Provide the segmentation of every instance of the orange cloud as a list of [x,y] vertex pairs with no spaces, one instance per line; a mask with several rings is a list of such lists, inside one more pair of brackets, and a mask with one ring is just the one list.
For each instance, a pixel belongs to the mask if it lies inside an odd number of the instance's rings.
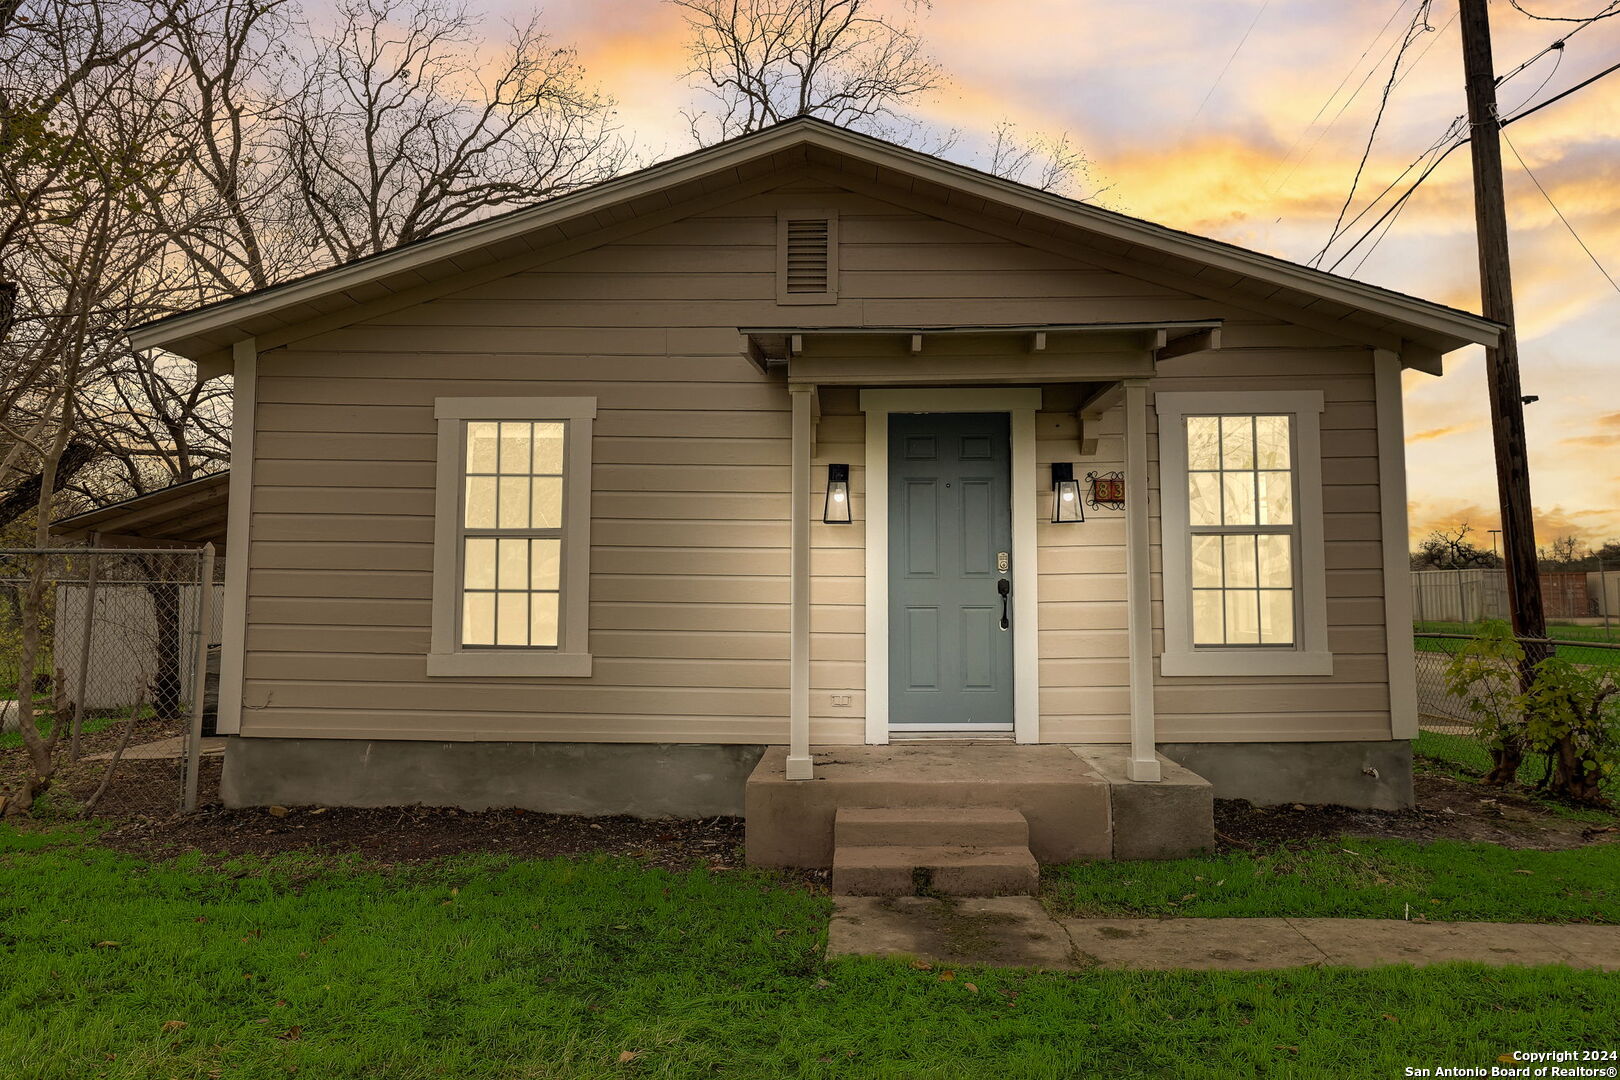
[[1405,441],[1410,444],[1438,439],[1475,430],[1482,426],[1482,422],[1477,420],[1430,429],[1413,433],[1407,436]]
[[[1465,501],[1435,501],[1415,500],[1409,506],[1409,540],[1414,545],[1437,530],[1452,531],[1463,525],[1469,525],[1471,539],[1482,547],[1491,542],[1490,530],[1500,528],[1500,516],[1497,506]],[[1538,544],[1545,545],[1555,538],[1572,535],[1593,546],[1620,536],[1620,509],[1572,509],[1556,504],[1550,507],[1535,507],[1531,514]]]
[[1564,445],[1602,449],[1609,449],[1620,447],[1620,413],[1611,413],[1598,417],[1593,423],[1595,430],[1582,435],[1566,437],[1559,442]]

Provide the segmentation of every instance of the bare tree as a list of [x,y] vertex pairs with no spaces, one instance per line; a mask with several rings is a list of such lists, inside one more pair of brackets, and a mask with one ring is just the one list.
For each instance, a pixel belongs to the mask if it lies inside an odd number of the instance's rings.
[[1436,569],[1446,570],[1492,568],[1501,566],[1500,557],[1491,551],[1480,548],[1468,538],[1473,528],[1466,521],[1453,529],[1436,529],[1420,543],[1419,549],[1410,555],[1410,566],[1413,570]]
[[1091,158],[1072,142],[1067,131],[1054,136],[1040,133],[1025,138],[1020,135],[1016,124],[1009,119],[1002,119],[992,130],[986,171],[1004,178],[1058,194],[1081,199],[1094,199],[1109,188],[1096,188],[1093,181]]
[[277,126],[284,117],[289,73],[305,63],[298,45],[304,30],[291,0],[170,0],[177,15],[161,57],[177,74],[173,108],[187,123],[177,134],[181,176],[168,180],[165,198],[151,188],[144,193],[150,209],[174,243],[194,282],[187,306],[266,287],[326,265],[297,193],[295,179]]
[[[104,75],[130,69],[155,49],[168,30],[167,14],[141,5],[116,5],[97,0],[5,0],[0,5],[0,310],[0,343],[39,314],[37,293],[22,278],[31,243],[39,242],[41,228],[58,229],[86,219],[102,190],[98,175],[107,162],[95,152],[91,127],[108,110],[117,108],[123,84]],[[27,450],[50,442],[49,424],[36,419],[53,413],[57,399],[37,409],[33,427],[16,428],[20,408],[48,379],[45,368],[54,354],[37,346],[41,338],[36,332],[34,345],[0,357],[0,414],[7,422],[8,451],[0,467],[0,485],[9,481]]]
[[[56,73],[42,63],[43,85],[55,78],[60,91],[50,105],[51,128],[74,133],[75,147],[53,187],[38,183],[41,200],[36,211],[13,229],[8,265],[19,286],[20,309],[9,336],[0,345],[0,429],[12,443],[14,469],[37,469],[33,542],[48,547],[60,481],[71,468],[64,456],[84,428],[83,417],[107,408],[105,376],[116,360],[129,356],[124,328],[173,306],[172,290],[185,280],[170,273],[170,240],[154,222],[142,197],[156,178],[178,176],[178,163],[165,154],[176,144],[173,127],[181,122],[170,107],[173,76],[162,67],[129,59],[82,70],[83,57],[72,48],[94,46],[95,39],[62,39]],[[35,714],[34,693],[46,599],[45,560],[36,557],[19,605],[22,627],[16,711],[30,772],[5,804],[5,813],[28,812],[36,796],[50,787],[61,723],[43,732]],[[59,76],[83,70],[76,80]]]
[[479,19],[454,0],[339,0],[334,31],[317,44],[306,83],[289,97],[281,129],[303,207],[328,260],[342,262],[413,241],[495,211],[536,202],[612,177],[620,170],[626,148],[612,128],[613,101],[588,85],[574,49],[555,46],[535,21],[513,27],[503,54],[494,65],[480,63]]
[[687,114],[694,138],[703,145],[755,131],[795,116],[810,115],[883,137],[903,138],[918,126],[903,110],[906,104],[935,90],[944,82],[942,69],[924,52],[917,28],[917,13],[927,0],[902,0],[885,6],[881,0],[668,0],[682,11],[691,32],[688,75],[714,102],[715,110]]

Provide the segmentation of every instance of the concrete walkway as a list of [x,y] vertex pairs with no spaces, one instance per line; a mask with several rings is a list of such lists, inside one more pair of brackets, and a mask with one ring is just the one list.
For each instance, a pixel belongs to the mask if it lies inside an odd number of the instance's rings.
[[1468,962],[1496,965],[1558,965],[1620,972],[1620,925],[1487,923],[1454,923],[1361,919],[1101,919],[1053,918],[1034,897],[967,899],[836,897],[828,944],[828,955],[904,955],[941,965],[1015,966],[1078,971],[1095,967],[1124,970],[1258,970],[1311,966],[1363,967]]
[[[185,737],[178,735],[128,747],[121,758],[125,761],[146,760],[177,760],[185,757]],[[222,737],[203,737],[200,743],[199,752],[201,756],[206,756],[223,754],[226,740]],[[92,761],[110,760],[114,755],[113,750],[88,756],[85,760]]]

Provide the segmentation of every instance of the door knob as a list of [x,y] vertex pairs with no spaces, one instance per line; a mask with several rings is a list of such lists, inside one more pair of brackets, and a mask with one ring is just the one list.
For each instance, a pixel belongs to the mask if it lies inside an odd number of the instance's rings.
[[1004,631],[1010,629],[1009,614],[1010,581],[1006,578],[998,579],[997,590],[1002,600],[1002,612],[1000,622],[1000,629]]

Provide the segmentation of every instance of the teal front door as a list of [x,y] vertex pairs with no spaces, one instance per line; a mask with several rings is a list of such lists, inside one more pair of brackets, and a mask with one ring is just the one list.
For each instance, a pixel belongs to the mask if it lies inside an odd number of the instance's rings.
[[1010,421],[1007,413],[893,414],[889,418],[889,502],[890,724],[897,729],[1010,727],[1013,721],[1011,603]]

